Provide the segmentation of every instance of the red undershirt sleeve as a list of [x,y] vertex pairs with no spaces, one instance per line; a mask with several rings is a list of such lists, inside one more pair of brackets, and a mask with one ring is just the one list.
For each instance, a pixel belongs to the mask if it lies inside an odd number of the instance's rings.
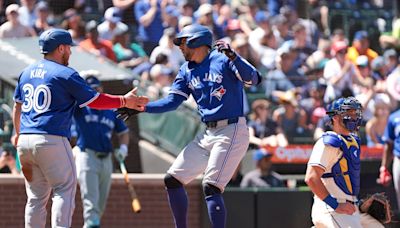
[[99,110],[106,109],[111,109],[123,107],[125,106],[125,99],[123,96],[117,95],[112,95],[104,93],[101,93],[95,100],[88,104],[88,107],[96,109],[101,109]]

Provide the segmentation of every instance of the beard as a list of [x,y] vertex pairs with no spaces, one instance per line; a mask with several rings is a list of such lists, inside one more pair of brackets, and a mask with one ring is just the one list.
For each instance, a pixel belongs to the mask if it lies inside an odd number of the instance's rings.
[[66,53],[64,53],[62,57],[62,63],[64,66],[68,66],[69,64],[69,55]]

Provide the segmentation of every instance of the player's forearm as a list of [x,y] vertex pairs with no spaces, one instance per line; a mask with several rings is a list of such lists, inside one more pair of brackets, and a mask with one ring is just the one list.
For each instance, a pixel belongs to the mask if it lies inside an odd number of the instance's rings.
[[17,135],[19,135],[20,129],[20,123],[21,107],[21,103],[16,102],[14,103],[13,112],[13,118],[12,116],[13,124],[16,136]]
[[186,98],[182,96],[177,94],[171,93],[166,97],[152,102],[150,102],[146,105],[145,112],[152,113],[162,113],[170,111],[176,110],[179,106],[185,99]]
[[329,193],[325,187],[321,180],[322,173],[323,171],[322,170],[320,171],[317,170],[318,168],[314,166],[308,166],[307,169],[305,178],[305,182],[316,196],[322,200],[326,198],[329,194]]
[[122,144],[128,145],[129,143],[129,134],[130,133],[126,132],[119,135],[119,141],[120,145],[124,145]]
[[386,167],[388,169],[391,163],[392,163],[393,157],[393,142],[387,142],[385,145],[384,150],[382,156],[381,168],[382,167]]
[[243,81],[247,84],[251,84],[255,85],[260,83],[261,81],[261,77],[260,75],[254,66],[253,66],[248,62],[238,55],[233,61],[232,61],[235,66],[237,69]]

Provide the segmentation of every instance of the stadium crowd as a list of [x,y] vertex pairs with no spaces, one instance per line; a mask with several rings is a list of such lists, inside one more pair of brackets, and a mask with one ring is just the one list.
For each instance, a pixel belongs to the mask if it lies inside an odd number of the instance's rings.
[[[252,0],[199,0],[112,0],[107,1],[81,0],[44,1],[28,0],[0,0],[0,38],[14,38],[32,36],[37,36],[49,28],[56,27],[67,29],[79,47],[99,57],[118,63],[119,66],[131,69],[133,76],[138,76],[148,85],[148,96],[154,99],[167,92],[184,59],[178,47],[173,44],[173,37],[185,26],[196,22],[213,30],[214,39],[223,39],[229,42],[235,51],[255,66],[262,73],[263,81],[260,85],[246,88],[248,104],[247,111],[250,129],[250,140],[253,149],[266,146],[285,146],[292,143],[307,142],[317,139],[326,128],[325,109],[331,101],[342,96],[354,96],[362,102],[364,108],[363,143],[372,146],[383,147],[382,137],[388,115],[398,108],[400,68],[398,54],[400,43],[400,19],[396,18],[397,12],[390,13],[386,10],[372,18],[362,14],[363,10],[378,10],[392,7],[392,1],[378,1],[332,0],[322,1],[268,0],[264,1]],[[333,13],[344,9],[351,10],[350,20],[346,21],[345,16]]]

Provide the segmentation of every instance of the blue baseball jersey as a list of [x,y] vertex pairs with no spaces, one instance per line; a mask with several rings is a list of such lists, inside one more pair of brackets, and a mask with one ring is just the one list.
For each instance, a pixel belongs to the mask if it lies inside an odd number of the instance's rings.
[[97,98],[99,94],[94,89],[90,88],[77,72],[73,69],[49,60],[44,59],[36,63],[31,65],[22,72],[19,78],[14,95],[14,101],[22,104],[21,109],[21,117],[20,134],[47,134],[63,136],[69,138],[73,112],[77,104],[81,107],[85,106]]
[[387,123],[383,137],[384,142],[392,141],[394,145],[393,146],[393,154],[398,157],[400,157],[400,110],[398,110],[390,115]]
[[111,110],[100,110],[92,109],[88,107],[84,107],[82,108],[77,108],[74,113],[74,124],[72,128],[76,131],[77,141],[77,145],[81,150],[90,149],[100,152],[112,152],[112,147],[111,140],[112,132],[114,131],[118,134],[120,134],[128,131],[128,129],[124,122],[116,117],[116,113]]
[[[243,83],[251,83],[244,80],[253,78],[257,72],[255,68],[239,56],[234,61],[230,61],[224,54],[220,53],[216,50],[214,50],[199,64],[191,61],[187,62],[182,65],[176,78],[171,88],[170,93],[179,94],[187,99],[191,94],[197,103],[199,113],[203,122],[220,120],[243,116]],[[244,69],[240,72],[245,72],[246,75],[240,75],[237,67]]]

